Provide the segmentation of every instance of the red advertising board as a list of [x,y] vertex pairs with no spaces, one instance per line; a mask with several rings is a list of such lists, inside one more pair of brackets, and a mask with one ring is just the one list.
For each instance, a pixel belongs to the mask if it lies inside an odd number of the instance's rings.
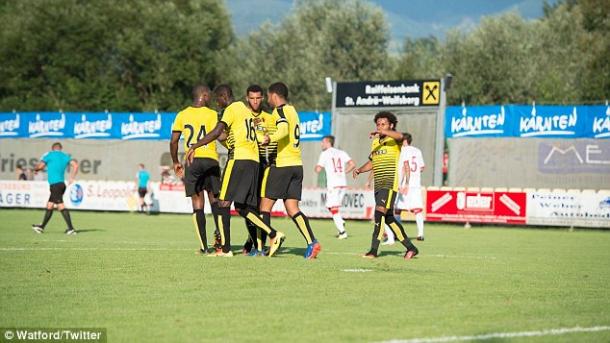
[[468,222],[493,223],[526,224],[526,193],[522,192],[490,192],[427,190],[426,211],[426,221]]

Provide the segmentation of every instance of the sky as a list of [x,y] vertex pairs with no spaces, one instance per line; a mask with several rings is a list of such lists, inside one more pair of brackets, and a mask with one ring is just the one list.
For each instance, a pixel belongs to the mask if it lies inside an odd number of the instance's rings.
[[[415,38],[433,36],[443,39],[447,30],[457,27],[467,30],[477,25],[483,16],[498,15],[510,11],[516,11],[529,20],[541,17],[544,0],[367,0],[383,9],[389,22],[391,37],[391,50],[399,49],[406,37]],[[261,24],[267,20],[277,24],[293,7],[294,0],[225,0],[233,21],[235,31],[238,36],[243,36],[258,29]],[[557,0],[549,0],[551,4]]]

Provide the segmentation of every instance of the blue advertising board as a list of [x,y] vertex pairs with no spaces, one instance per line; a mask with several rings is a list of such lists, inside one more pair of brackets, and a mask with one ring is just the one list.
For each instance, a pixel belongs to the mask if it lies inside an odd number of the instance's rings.
[[610,138],[610,106],[547,106],[525,105],[504,105],[494,106],[451,106],[446,109],[445,134],[447,138],[472,137],[509,137],[532,138]]
[[[101,112],[0,112],[0,138],[57,138],[86,139],[149,140],[169,140],[171,136],[171,129],[176,113],[168,112],[119,113]],[[301,140],[306,141],[318,141],[331,133],[331,116],[329,112],[299,112]]]

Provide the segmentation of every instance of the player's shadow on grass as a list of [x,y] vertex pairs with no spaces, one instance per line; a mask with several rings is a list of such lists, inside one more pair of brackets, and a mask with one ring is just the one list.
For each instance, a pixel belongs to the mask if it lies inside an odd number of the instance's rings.
[[85,233],[96,232],[103,232],[107,230],[101,229],[92,228],[90,229],[77,229],[77,234]]
[[277,253],[279,255],[287,254],[296,255],[302,257],[303,257],[306,251],[306,248],[292,247],[281,247]]

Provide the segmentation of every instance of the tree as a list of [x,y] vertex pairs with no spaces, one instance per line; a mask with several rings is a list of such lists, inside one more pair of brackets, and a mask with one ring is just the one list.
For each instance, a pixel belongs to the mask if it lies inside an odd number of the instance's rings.
[[176,0],[172,1],[150,0],[121,1],[117,0],[93,1],[63,0],[23,0],[6,4],[0,16],[0,80],[0,109],[43,110],[55,109],[74,110],[173,110],[184,105],[195,82],[205,81],[213,84],[218,81],[217,59],[219,52],[229,46],[233,38],[228,16],[221,0]]
[[330,107],[330,96],[325,92],[324,77],[329,76],[338,81],[352,81],[381,78],[388,71],[389,61],[387,50],[389,40],[387,24],[381,9],[360,0],[333,1],[329,0],[312,0],[298,2],[293,14],[286,17],[281,23],[264,25],[260,30],[237,42],[227,52],[227,81],[235,86],[238,91],[245,90],[249,83],[257,82],[265,86],[275,81],[283,81],[290,87],[291,101],[299,108],[319,109]]

